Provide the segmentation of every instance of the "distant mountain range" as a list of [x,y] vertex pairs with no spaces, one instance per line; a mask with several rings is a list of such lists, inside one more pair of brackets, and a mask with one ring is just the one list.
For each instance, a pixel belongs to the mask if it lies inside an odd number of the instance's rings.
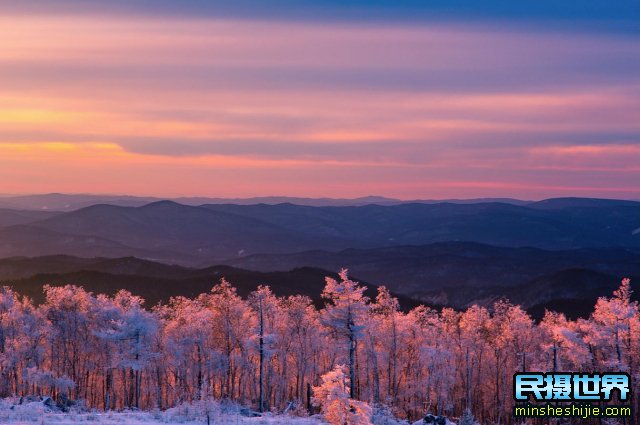
[[56,212],[3,210],[0,214],[0,258],[18,255],[35,256],[62,254],[89,257],[116,257],[131,256],[184,265],[213,264],[254,254],[285,254],[311,250],[337,251],[349,248],[362,249],[425,244],[453,241],[466,241],[505,247],[533,247],[551,250],[608,247],[640,248],[640,202],[573,199],[556,199],[522,205],[493,202],[464,204],[444,203],[429,204],[419,203],[386,206],[368,205],[353,207],[316,207],[288,204],[266,205],[207,204],[200,206],[190,206],[168,201],[160,201],[138,207],[128,207],[100,204],[69,212]]
[[11,195],[0,195],[0,208],[32,210],[65,211],[71,211],[98,204],[136,207],[159,201],[169,200],[186,205],[197,206],[207,204],[225,204],[248,205],[265,204],[272,205],[286,203],[308,206],[358,206],[374,204],[379,205],[396,205],[406,203],[438,203],[445,202],[465,204],[469,203],[492,202],[500,202],[518,205],[524,205],[531,202],[508,198],[449,199],[445,200],[403,200],[378,196],[369,196],[349,199],[339,198],[310,198],[279,196],[273,196],[242,198],[181,197],[173,198],[141,197],[126,195],[61,194],[56,193],[48,194],[26,195],[19,196]]
[[[347,266],[354,275],[374,285],[384,284],[407,299],[464,307],[474,302],[487,303],[503,295],[535,310],[537,304],[551,305],[561,299],[590,303],[617,285],[622,276],[640,276],[640,202],[581,198],[559,198],[535,202],[517,201],[406,202],[374,197],[357,200],[313,200],[320,202],[347,201],[364,205],[336,206],[314,206],[289,203],[259,204],[206,203],[193,206],[166,200],[145,203],[145,198],[118,197],[119,202],[135,204],[130,206],[97,204],[75,209],[71,206],[98,200],[84,195],[52,195],[0,198],[21,208],[0,208],[0,257],[42,257],[33,259],[13,258],[0,262],[0,277],[24,288],[40,286],[47,281],[72,283],[80,281],[90,287],[109,288],[117,283],[147,291],[152,287],[163,287],[163,296],[146,293],[154,300],[164,300],[174,284],[182,287],[177,293],[209,287],[212,278],[229,272],[248,285],[250,279],[282,281],[281,293],[295,293],[302,286],[319,295],[323,281],[320,276]],[[290,272],[302,279],[285,278]],[[52,205],[43,210],[42,201]],[[317,282],[311,285],[303,275]],[[294,286],[285,290],[286,283]]]

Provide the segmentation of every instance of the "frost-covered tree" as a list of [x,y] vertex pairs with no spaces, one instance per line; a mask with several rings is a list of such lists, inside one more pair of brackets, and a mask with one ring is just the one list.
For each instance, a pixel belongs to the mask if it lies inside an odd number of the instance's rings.
[[45,321],[40,311],[33,306],[30,299],[21,296],[14,291],[7,287],[0,287],[0,396],[7,396],[22,391],[30,391],[39,395],[43,389],[51,380],[45,364],[46,356],[45,350],[47,345],[45,339],[48,329]]
[[465,386],[465,409],[479,409],[483,403],[482,393],[483,383],[487,380],[488,358],[490,354],[490,347],[487,343],[487,339],[489,335],[490,312],[485,308],[475,305],[473,305],[464,312],[460,318],[461,338],[461,343],[460,347],[461,355],[461,362],[464,362],[464,369],[463,378]]
[[472,413],[470,409],[466,408],[464,411],[458,422],[458,425],[479,425]]
[[[378,350],[381,355],[375,355],[376,363],[383,361],[386,363],[383,368],[386,372],[386,379],[387,383],[386,388],[387,401],[391,404],[395,404],[398,398],[399,392],[400,359],[402,347],[406,346],[405,338],[406,334],[405,318],[402,313],[397,299],[390,294],[386,287],[382,286],[378,288],[378,293],[375,302],[372,307],[372,311],[371,320],[376,324],[375,328],[379,345]],[[380,371],[377,366],[375,380],[378,376]],[[379,399],[377,393],[374,399]]]
[[314,404],[321,408],[325,420],[333,425],[367,425],[371,424],[371,419],[372,411],[368,404],[351,398],[348,393],[349,383],[349,379],[346,374],[346,367],[343,365],[337,365],[334,369],[323,375],[321,385],[314,387]]
[[165,409],[184,403],[206,404],[211,399],[224,399],[276,411],[310,411],[312,398],[334,423],[369,423],[371,412],[362,400],[373,403],[375,410],[414,422],[428,412],[471,420],[465,409],[472,411],[479,423],[512,424],[510,387],[513,374],[518,371],[627,371],[632,377],[631,405],[637,405],[640,349],[640,313],[627,278],[611,296],[599,298],[589,319],[568,320],[564,315],[548,311],[537,325],[522,308],[502,300],[488,307],[472,306],[464,311],[419,306],[406,313],[389,291],[381,287],[373,302],[364,297],[364,289],[342,272],[339,280],[328,279],[323,295],[326,304],[320,309],[306,296],[279,297],[264,285],[243,299],[229,282],[221,280],[211,291],[192,298],[178,297],[163,305],[146,306],[141,298],[122,290],[114,295],[94,295],[77,286],[44,287],[45,299],[39,306],[10,288],[0,288],[0,396],[48,395],[63,403],[69,398],[78,399],[96,409]]
[[292,393],[298,402],[305,403],[308,411],[311,406],[311,384],[318,379],[320,371],[321,354],[328,351],[322,334],[319,313],[308,296],[291,296],[280,301],[285,315],[282,319],[279,329],[283,334],[281,340],[289,339],[287,355],[290,360],[294,370],[291,379],[290,387],[293,387]]
[[212,288],[211,292],[197,297],[203,306],[212,312],[212,321],[210,325],[212,329],[212,346],[216,347],[219,360],[218,364],[223,372],[220,389],[222,397],[227,397],[233,399],[243,399],[247,397],[248,393],[246,385],[253,377],[247,355],[247,349],[255,327],[255,317],[247,302],[238,295],[236,289],[227,281],[223,278],[219,283]]
[[598,299],[591,319],[594,336],[593,342],[600,348],[604,365],[613,370],[623,370],[628,371],[633,362],[633,340],[638,337],[632,332],[638,328],[637,324],[639,311],[637,302],[631,300],[632,291],[630,285],[630,279],[623,279],[618,290],[616,290],[611,298],[602,297]]
[[123,372],[123,381],[128,390],[125,398],[127,406],[139,408],[140,403],[142,374],[146,369],[153,358],[158,355],[153,348],[153,343],[158,327],[156,316],[143,308],[144,300],[126,291],[119,291],[114,298],[114,304],[119,311],[119,320],[115,327],[115,331],[112,337],[116,341],[118,348],[116,364]]
[[102,325],[96,319],[99,306],[95,297],[80,287],[74,286],[55,287],[51,286],[45,286],[45,302],[42,308],[49,325],[48,343],[50,368],[54,380],[62,385],[53,385],[52,396],[59,397],[87,398],[89,389],[89,379],[99,355],[96,349],[98,342],[95,331],[96,326]]
[[366,322],[368,309],[367,298],[363,295],[366,288],[349,279],[347,270],[343,269],[340,273],[340,282],[332,278],[327,278],[325,288],[321,296],[329,302],[322,312],[322,319],[325,326],[339,339],[346,341],[348,349],[349,393],[352,398],[356,398],[356,365],[355,358],[357,341],[362,338]]
[[249,303],[256,317],[256,325],[255,336],[258,354],[258,407],[260,412],[265,412],[265,374],[271,376],[271,369],[269,366],[274,351],[274,347],[276,339],[275,333],[275,329],[279,314],[278,307],[278,300],[268,286],[261,286],[249,295]]

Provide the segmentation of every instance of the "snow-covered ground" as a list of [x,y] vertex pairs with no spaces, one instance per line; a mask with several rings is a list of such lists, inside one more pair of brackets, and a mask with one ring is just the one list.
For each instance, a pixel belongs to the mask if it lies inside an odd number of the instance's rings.
[[[40,401],[20,402],[19,398],[0,399],[0,425],[79,425],[83,424],[112,425],[253,425],[327,425],[320,415],[309,417],[302,417],[289,414],[279,414],[266,413],[259,417],[250,417],[253,412],[234,403],[222,403],[213,400],[183,404],[165,411],[138,411],[104,412],[74,407],[67,413],[63,413],[53,405],[48,405]],[[372,410],[371,425],[409,425],[408,421],[396,420],[387,408],[377,407]],[[446,425],[456,425],[448,421]]]
[[237,408],[223,407],[217,404],[201,405],[185,405],[162,412],[87,412],[75,411],[64,413],[52,411],[39,402],[31,402],[20,405],[15,404],[15,400],[0,400],[0,424],[23,425],[77,425],[81,424],[112,425],[197,425],[207,424],[207,411],[209,411],[209,424],[214,425],[226,424],[231,425],[273,425],[277,424],[288,425],[318,425],[327,423],[316,417],[305,418],[286,415],[278,415],[266,414],[261,417],[248,417],[241,414]]

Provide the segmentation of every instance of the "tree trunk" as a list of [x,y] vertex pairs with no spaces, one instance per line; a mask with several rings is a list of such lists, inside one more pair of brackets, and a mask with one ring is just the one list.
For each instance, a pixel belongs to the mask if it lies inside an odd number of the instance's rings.
[[261,413],[264,412],[264,320],[262,298],[260,298],[259,303],[260,328],[259,331],[259,410]]
[[349,311],[348,325],[349,333],[349,362],[350,384],[350,397],[354,399],[356,395],[355,390],[355,333],[353,328],[354,324]]

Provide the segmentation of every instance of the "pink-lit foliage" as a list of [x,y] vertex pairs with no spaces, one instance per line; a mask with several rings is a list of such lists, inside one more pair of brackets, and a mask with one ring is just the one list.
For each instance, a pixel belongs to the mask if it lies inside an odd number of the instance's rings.
[[458,418],[468,409],[480,423],[511,423],[513,373],[519,371],[624,371],[633,376],[633,398],[638,394],[640,347],[640,316],[637,303],[631,300],[631,282],[626,278],[610,298],[600,297],[590,318],[571,321],[562,314],[548,311],[539,325],[520,307],[501,300],[488,307],[474,305],[463,312],[444,307],[441,312],[424,306],[403,313],[396,299],[382,286],[373,301],[364,296],[364,289],[342,272],[339,280],[328,279],[324,292],[325,306],[319,309],[305,296],[277,297],[264,285],[244,300],[224,278],[209,291],[194,298],[177,297],[168,304],[146,309],[142,299],[122,290],[113,296],[94,295],[77,286],[45,287],[46,302],[38,306],[7,287],[0,288],[0,396],[45,395],[83,400],[86,405],[100,409],[166,409],[184,403],[215,399],[228,400],[258,408],[262,381],[264,410],[303,412],[308,409],[323,412],[328,421],[342,421],[345,415],[363,423],[380,408],[413,421],[426,411]]

